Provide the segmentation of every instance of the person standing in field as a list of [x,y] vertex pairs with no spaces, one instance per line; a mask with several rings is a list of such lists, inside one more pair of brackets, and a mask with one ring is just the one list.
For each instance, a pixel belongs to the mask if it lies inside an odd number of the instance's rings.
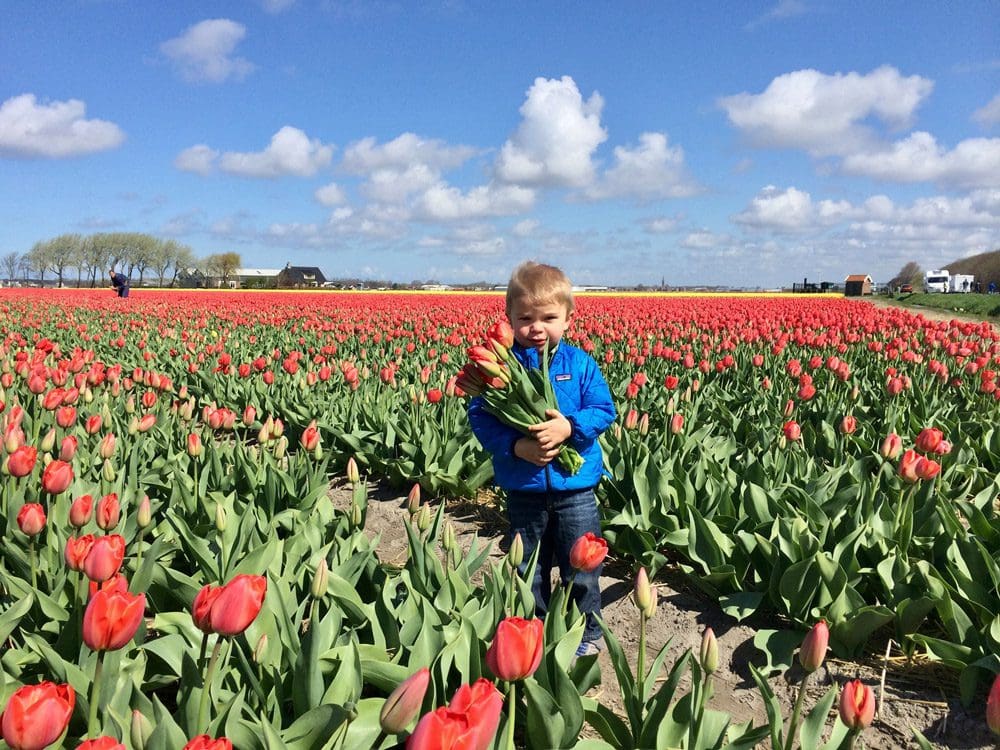
[[[469,418],[473,432],[492,457],[496,484],[506,491],[510,539],[520,533],[526,561],[540,545],[532,586],[538,616],[544,616],[551,598],[551,570],[557,564],[562,582],[573,580],[572,600],[586,617],[585,633],[576,655],[594,654],[600,649],[602,634],[597,620],[601,608],[600,581],[601,566],[591,572],[575,573],[570,563],[570,551],[575,541],[588,532],[600,536],[600,519],[594,490],[603,475],[603,460],[598,438],[614,421],[616,414],[610,391],[597,362],[586,352],[561,341],[573,315],[574,303],[570,281],[560,268],[528,261],[515,269],[506,290],[506,313],[514,334],[513,354],[526,369],[539,368],[546,345],[550,356],[549,375],[560,409],[546,411],[547,420],[532,426],[527,436],[501,422],[487,411],[481,396],[470,401]],[[554,461],[562,444],[570,443],[585,459],[577,474],[570,474]]]
[[118,297],[123,298],[128,298],[130,289],[128,279],[123,273],[115,272],[112,268],[109,272],[112,286],[116,291]]

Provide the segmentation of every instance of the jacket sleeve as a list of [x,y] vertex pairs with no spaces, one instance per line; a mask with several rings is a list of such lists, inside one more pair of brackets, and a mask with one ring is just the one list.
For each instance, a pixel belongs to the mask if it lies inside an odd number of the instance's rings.
[[564,414],[574,428],[570,440],[574,447],[580,448],[592,442],[612,424],[616,417],[616,409],[608,385],[596,361],[588,355],[584,355],[583,374],[581,382],[581,407],[577,412]]
[[510,459],[516,458],[514,451],[514,444],[522,435],[519,431],[501,422],[486,410],[484,401],[480,396],[471,400],[468,409],[468,414],[470,425],[474,434],[485,450],[495,457]]

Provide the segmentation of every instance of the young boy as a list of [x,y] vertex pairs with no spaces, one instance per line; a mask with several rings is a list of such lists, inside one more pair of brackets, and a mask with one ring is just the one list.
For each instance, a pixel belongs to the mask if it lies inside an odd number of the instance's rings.
[[[600,535],[600,522],[594,490],[603,473],[603,459],[597,437],[613,423],[616,414],[610,391],[596,361],[580,349],[561,342],[575,308],[570,281],[559,268],[527,261],[514,270],[507,289],[506,312],[514,333],[513,355],[527,368],[537,368],[547,343],[550,357],[549,374],[560,409],[546,411],[547,420],[532,426],[528,436],[506,425],[487,412],[481,397],[473,399],[468,410],[472,431],[492,457],[496,483],[506,491],[511,539],[520,532],[527,561],[537,545],[541,545],[532,586],[538,615],[545,616],[551,596],[551,569],[557,563],[562,581],[567,582],[575,576],[569,561],[571,546],[588,531]],[[577,655],[596,654],[602,633],[595,617],[600,615],[600,567],[591,573],[577,573],[571,597],[586,617],[586,629]],[[585,459],[582,467],[574,476],[563,470],[555,459],[562,444],[569,442]]]

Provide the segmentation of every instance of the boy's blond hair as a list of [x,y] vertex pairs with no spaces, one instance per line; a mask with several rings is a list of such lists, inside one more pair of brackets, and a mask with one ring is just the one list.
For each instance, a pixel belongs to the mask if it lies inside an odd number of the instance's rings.
[[506,312],[509,316],[514,305],[519,302],[524,302],[530,305],[557,303],[565,306],[567,315],[574,311],[574,302],[571,282],[562,270],[554,266],[527,261],[514,269],[508,284],[506,295]]

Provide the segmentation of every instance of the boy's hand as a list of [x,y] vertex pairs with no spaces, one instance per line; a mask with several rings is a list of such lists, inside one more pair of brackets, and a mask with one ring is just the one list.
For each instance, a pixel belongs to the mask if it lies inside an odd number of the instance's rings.
[[518,457],[535,465],[541,467],[545,466],[555,459],[559,452],[559,446],[547,449],[542,448],[538,441],[533,437],[526,436],[517,440],[514,445],[514,454]]
[[549,420],[528,427],[531,435],[538,443],[541,448],[546,451],[559,448],[572,434],[572,425],[558,410],[548,409],[545,413]]

